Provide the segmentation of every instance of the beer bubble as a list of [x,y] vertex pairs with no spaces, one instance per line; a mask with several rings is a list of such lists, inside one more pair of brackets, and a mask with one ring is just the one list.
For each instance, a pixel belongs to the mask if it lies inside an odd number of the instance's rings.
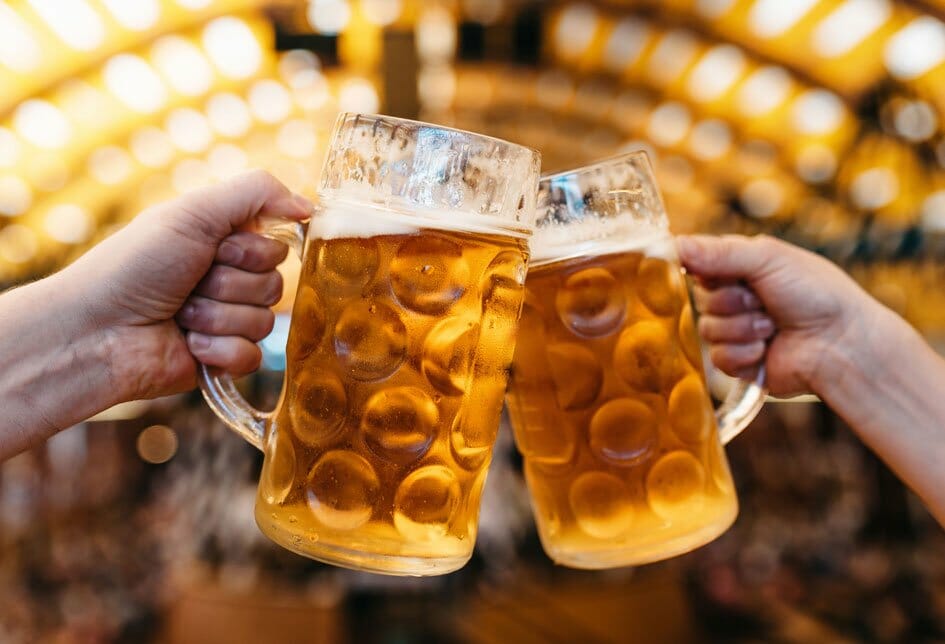
[[600,267],[585,269],[570,275],[556,293],[555,302],[559,317],[564,325],[571,331],[581,337],[603,337],[616,331],[623,322],[626,312],[626,299],[623,287],[609,271]]
[[363,525],[371,518],[380,488],[379,479],[368,461],[353,452],[337,450],[325,453],[318,460],[310,471],[306,484],[308,505],[315,517],[322,525],[335,530],[353,530]]
[[647,456],[656,444],[658,436],[658,419],[651,409],[644,403],[626,398],[620,398],[609,402],[599,408],[591,420],[589,435],[591,449],[599,458],[614,465],[626,467],[633,465]]
[[407,331],[398,314],[386,305],[367,301],[354,301],[343,310],[334,328],[334,343],[336,354],[349,375],[356,379],[365,381],[382,379],[394,373],[404,361],[407,341]]
[[429,332],[425,340],[421,362],[421,370],[429,382],[439,391],[450,396],[460,395],[466,388],[471,374],[470,368],[479,334],[477,319],[473,317],[450,317],[437,322]]
[[311,286],[303,285],[299,289],[293,307],[293,325],[289,333],[293,336],[289,346],[295,347],[296,353],[289,359],[296,360],[303,360],[314,351],[321,344],[327,326],[325,309],[316,292]]
[[679,366],[676,359],[673,339],[662,323],[656,320],[644,320],[630,326],[622,332],[614,350],[614,368],[617,374],[626,384],[640,391],[659,392],[672,383],[678,375]]
[[439,465],[432,465],[417,469],[406,477],[399,486],[395,495],[393,520],[396,528],[405,538],[414,541],[434,541],[448,536],[450,526],[459,508],[461,499],[460,486],[454,474],[446,467]]
[[688,519],[703,508],[704,502],[705,471],[699,461],[688,451],[678,450],[665,455],[654,464],[646,478],[647,499],[652,511],[665,520]]
[[643,258],[638,268],[636,285],[638,296],[653,313],[663,316],[674,315],[679,309],[683,301],[680,286],[680,277],[679,269],[673,264],[668,262],[661,258]]
[[302,367],[289,382],[290,392],[286,400],[294,434],[301,440],[312,445],[317,445],[333,437],[341,427],[347,408],[347,398],[343,383],[334,373],[323,369]]
[[361,431],[368,446],[378,455],[396,462],[411,462],[426,452],[433,440],[439,416],[438,409],[427,393],[417,387],[391,387],[377,392],[367,402],[361,422]]
[[526,271],[525,260],[521,252],[511,251],[504,251],[495,256],[486,269],[482,282],[480,286],[482,295],[483,307],[487,317],[507,316],[503,319],[515,322],[519,316],[523,298],[523,287]]
[[296,463],[295,450],[291,440],[277,427],[272,427],[269,432],[266,443],[266,460],[263,478],[262,494],[266,502],[270,504],[279,504],[283,502],[290,491],[295,478]]
[[699,444],[708,436],[712,423],[712,416],[709,406],[708,396],[703,386],[701,378],[695,374],[690,374],[677,383],[669,397],[668,414],[670,423],[675,433],[680,440],[692,445]]
[[554,385],[556,399],[560,409],[567,411],[585,409],[592,405],[600,393],[603,381],[603,368],[592,351],[581,345],[570,343],[554,344],[548,348],[547,354]]
[[377,272],[379,264],[379,254],[377,241],[369,237],[362,238],[347,238],[322,241],[317,253],[315,275],[322,293],[329,296],[345,296],[360,293],[371,281]]
[[688,301],[680,314],[678,333],[681,347],[686,357],[692,366],[701,372],[703,368],[702,363],[701,348],[697,331],[695,325],[692,309]]
[[431,234],[426,233],[410,237],[400,245],[390,265],[390,278],[393,291],[400,303],[411,310],[430,315],[440,314],[448,310],[464,294],[469,278],[469,269],[460,246],[453,241]]
[[600,539],[611,539],[621,536],[630,529],[633,519],[633,512],[628,491],[623,482],[612,474],[592,471],[581,475],[572,484],[569,491],[569,501],[577,524],[589,536]]

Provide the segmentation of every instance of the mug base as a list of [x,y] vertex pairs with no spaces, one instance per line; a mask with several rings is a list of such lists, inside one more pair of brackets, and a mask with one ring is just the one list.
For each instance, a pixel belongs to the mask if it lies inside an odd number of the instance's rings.
[[691,531],[672,539],[633,544],[622,544],[618,547],[592,549],[587,547],[586,542],[579,549],[563,544],[557,544],[540,533],[540,539],[545,551],[555,564],[576,569],[595,570],[641,565],[660,561],[685,554],[705,545],[719,537],[731,527],[737,516],[737,504],[730,515],[697,531]]
[[403,555],[380,554],[320,541],[313,541],[305,534],[295,533],[276,523],[259,521],[257,516],[257,524],[263,534],[278,545],[304,557],[335,566],[361,571],[394,576],[408,576],[419,577],[436,576],[451,573],[464,567],[471,557],[471,552],[458,556],[435,556],[427,557]]

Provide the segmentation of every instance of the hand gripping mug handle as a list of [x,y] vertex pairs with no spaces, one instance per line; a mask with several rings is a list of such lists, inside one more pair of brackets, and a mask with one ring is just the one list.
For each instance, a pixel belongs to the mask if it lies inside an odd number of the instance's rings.
[[[266,424],[271,414],[256,409],[245,400],[236,387],[232,377],[219,369],[200,364],[198,371],[199,386],[208,405],[229,427],[251,444],[262,451]],[[305,235],[303,223],[273,218],[258,218],[259,234],[284,243],[302,257]]]

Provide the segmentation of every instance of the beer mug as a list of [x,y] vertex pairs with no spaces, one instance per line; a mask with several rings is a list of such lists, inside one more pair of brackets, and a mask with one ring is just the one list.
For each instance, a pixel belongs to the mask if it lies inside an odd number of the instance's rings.
[[301,248],[302,267],[287,344],[285,381],[279,403],[271,414],[254,409],[239,395],[230,377],[202,369],[202,388],[209,405],[232,428],[265,453],[255,510],[257,525],[271,539],[296,553],[335,565],[394,575],[435,575],[457,570],[470,558],[476,535],[480,498],[497,431],[524,293],[528,241],[534,221],[540,158],[536,151],[485,136],[390,117],[342,114],[336,125],[320,181],[318,208],[303,238],[301,228],[281,224],[268,233]]
[[713,413],[688,294],[662,204],[645,153],[631,153],[587,167],[542,178],[539,190],[538,220],[531,244],[532,256],[508,399],[516,443],[523,456],[526,478],[543,548],[555,562],[572,567],[594,569],[650,562],[687,552],[716,538],[734,522],[739,507],[723,447],[753,419],[763,403],[762,373],[755,382],[739,381],[717,412]]

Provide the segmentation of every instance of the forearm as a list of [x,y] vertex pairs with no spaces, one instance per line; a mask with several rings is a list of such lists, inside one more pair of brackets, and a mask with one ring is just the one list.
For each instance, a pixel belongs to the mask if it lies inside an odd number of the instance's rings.
[[836,363],[830,371],[831,376],[819,385],[819,394],[890,467],[908,485],[921,497],[937,520],[945,527],[945,362],[909,325],[883,308],[868,322],[869,327],[859,342],[845,346],[841,343],[828,357]]
[[83,420],[117,402],[120,397],[110,377],[108,336],[86,316],[77,291],[61,274],[0,295],[0,460],[33,446],[60,430]]

